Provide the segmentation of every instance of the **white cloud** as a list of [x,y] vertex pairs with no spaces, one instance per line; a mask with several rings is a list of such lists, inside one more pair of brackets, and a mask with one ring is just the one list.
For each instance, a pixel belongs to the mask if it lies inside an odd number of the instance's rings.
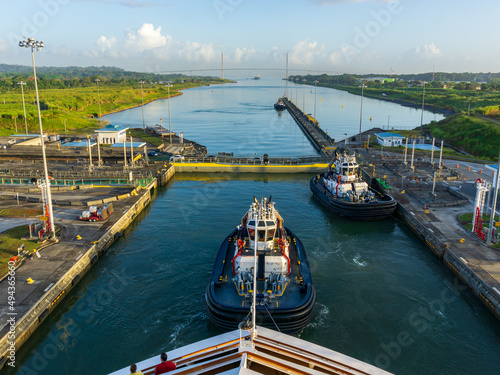
[[323,52],[325,49],[325,45],[318,45],[317,41],[309,42],[309,38],[304,40],[300,41],[293,45],[289,53],[289,58],[290,62],[295,64],[302,65],[307,65],[311,66],[313,63],[315,58],[319,56],[321,57],[324,55]]
[[161,25],[155,29],[153,24],[146,23],[141,26],[140,30],[127,30],[127,36],[125,42],[125,46],[128,48],[134,49],[138,52],[164,46],[167,44],[167,41],[171,41],[172,37],[168,35],[161,35]]
[[239,47],[235,49],[233,58],[235,63],[239,63],[243,61],[247,61],[252,57],[254,56],[256,52],[255,48],[248,48],[246,47],[240,48]]
[[435,45],[434,43],[430,43],[432,44],[425,45],[421,48],[420,46],[417,46],[415,51],[417,55],[424,56],[422,57],[428,58],[440,56],[442,55],[440,51]]
[[218,57],[218,53],[216,52],[212,43],[207,44],[203,44],[196,42],[188,42],[190,41],[184,43],[180,42],[176,42],[173,47],[178,50],[177,55],[182,58],[188,61],[204,61],[209,62],[214,60]]
[[331,63],[335,64],[344,63],[352,58],[357,56],[356,52],[351,50],[350,48],[346,46],[342,46],[340,49],[336,50],[329,55],[329,59]]
[[150,58],[161,61],[165,61],[170,59],[175,56],[189,62],[196,61],[212,62],[220,55],[216,51],[212,42],[204,44],[194,41],[174,41],[171,35],[162,32],[161,26],[156,27],[150,23],[145,23],[138,29],[126,29],[125,37],[121,40],[113,36],[100,36],[96,42],[96,48],[92,51],[83,53],[86,57],[92,57],[131,58],[135,57]]
[[117,39],[114,37],[106,38],[108,37],[102,36],[98,38],[97,43],[96,41],[99,51],[103,52],[111,49],[116,45]]

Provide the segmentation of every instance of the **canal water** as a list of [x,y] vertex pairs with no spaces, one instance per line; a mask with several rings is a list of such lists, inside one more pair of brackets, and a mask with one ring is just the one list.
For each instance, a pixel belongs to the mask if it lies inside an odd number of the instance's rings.
[[209,320],[205,311],[204,294],[219,245],[238,223],[255,196],[271,196],[287,225],[303,242],[307,250],[317,294],[317,304],[312,322],[299,337],[382,367],[397,374],[497,374],[500,367],[500,327],[497,320],[477,300],[416,237],[405,225],[394,219],[370,223],[353,222],[331,214],[314,199],[308,188],[309,176],[297,175],[290,176],[178,174],[169,186],[158,191],[156,199],[89,272],[46,321],[28,344],[17,353],[18,369],[27,374],[104,374],[171,349],[220,333]]
[[[392,218],[380,222],[364,223],[349,221],[330,213],[314,199],[309,189],[309,175],[178,174],[168,186],[158,190],[155,199],[71,292],[16,355],[17,369],[6,369],[5,374],[105,374],[166,351],[221,333],[209,320],[205,311],[204,294],[220,243],[238,224],[255,196],[271,196],[288,227],[301,239],[306,248],[317,293],[317,304],[312,322],[301,332],[300,337],[381,367],[397,374],[497,374],[500,367],[500,325],[492,315],[417,238],[405,225]],[[231,129],[219,140],[211,134],[209,125],[201,132],[203,125],[192,122],[184,125],[185,134],[197,127],[189,137],[203,144],[227,146]],[[294,142],[289,148],[294,156],[299,149],[305,154],[312,152],[290,126],[288,133],[279,136]],[[211,96],[211,87],[187,91],[184,97],[176,98],[175,115],[180,117],[182,102],[190,94]],[[263,107],[265,101],[257,88],[247,101]],[[258,125],[249,120],[243,127],[252,127],[251,134],[268,125],[265,121]],[[142,123],[141,109],[132,111],[134,127]],[[237,99],[223,108],[239,107],[236,119],[244,113]],[[252,146],[251,152],[263,153],[262,145],[245,140]],[[199,118],[214,119],[219,115],[206,113]],[[272,102],[281,93],[277,92],[267,100]],[[237,95],[226,95],[229,104]],[[112,116],[127,117],[126,112]],[[148,106],[161,105],[160,100]],[[255,109],[255,120],[261,116]],[[269,117],[278,115],[269,110]]]
[[[346,92],[319,87],[315,89],[311,86],[289,84],[288,91],[285,80],[264,78],[260,80],[245,79],[232,84],[208,86],[185,90],[183,95],[171,99],[171,129],[178,133],[183,132],[186,138],[207,146],[209,154],[216,154],[220,152],[231,152],[239,156],[261,156],[265,153],[271,156],[300,156],[317,155],[316,150],[312,147],[287,111],[277,112],[272,105],[287,91],[290,98],[302,109],[305,103],[305,112],[314,115],[314,104],[316,96],[316,116],[321,127],[333,138],[339,140],[359,133],[361,97]],[[365,97],[363,101],[363,112],[362,131],[375,127],[407,129],[421,126],[421,110]],[[164,127],[169,128],[168,109],[168,100],[158,100],[144,106],[145,122],[147,127],[161,122]],[[142,110],[141,107],[105,116],[111,123],[136,128],[142,128]],[[442,119],[442,115],[424,111],[423,124]]]

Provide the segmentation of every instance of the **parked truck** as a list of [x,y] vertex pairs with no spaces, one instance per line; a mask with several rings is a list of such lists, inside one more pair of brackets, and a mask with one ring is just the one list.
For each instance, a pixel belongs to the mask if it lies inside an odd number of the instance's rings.
[[107,219],[108,216],[113,213],[114,209],[112,203],[108,203],[101,208],[99,208],[96,206],[90,206],[88,210],[84,211],[83,211],[81,216],[77,216],[77,219],[84,221],[93,221],[91,222],[99,221]]

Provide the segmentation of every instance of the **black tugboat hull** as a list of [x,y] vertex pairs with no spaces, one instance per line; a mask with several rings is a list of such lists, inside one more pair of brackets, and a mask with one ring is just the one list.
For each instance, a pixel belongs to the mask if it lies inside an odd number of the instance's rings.
[[323,185],[321,176],[317,175],[310,180],[310,188],[316,198],[329,209],[337,214],[354,220],[367,221],[373,221],[385,219],[390,216],[395,212],[397,205],[397,201],[388,194],[382,194],[376,191],[373,191],[379,195],[380,200],[368,203],[350,202],[335,198]]
[[[300,332],[311,320],[316,300],[316,294],[309,269],[309,265],[305,251],[301,242],[291,231],[287,230],[288,234],[296,241],[297,252],[303,285],[300,291],[299,303],[290,306],[281,298],[279,307],[269,307],[259,303],[259,296],[257,301],[256,316],[256,324],[271,329],[279,329],[282,333],[294,334]],[[227,331],[237,329],[239,324],[246,318],[250,316],[248,306],[242,306],[241,299],[236,299],[231,303],[223,302],[218,298],[223,288],[235,288],[230,283],[220,284],[220,277],[224,271],[225,262],[228,252],[233,252],[230,240],[236,233],[235,231],[225,239],[220,248],[217,256],[210,282],[206,290],[205,297],[209,319],[222,330]]]

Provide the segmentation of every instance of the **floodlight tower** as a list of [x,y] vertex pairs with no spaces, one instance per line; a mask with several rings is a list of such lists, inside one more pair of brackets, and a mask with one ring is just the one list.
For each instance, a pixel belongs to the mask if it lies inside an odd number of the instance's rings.
[[41,41],[37,41],[33,38],[28,38],[27,40],[23,40],[19,42],[19,47],[31,48],[32,60],[33,67],[34,73],[34,78],[36,97],[38,116],[40,132],[40,139],[41,143],[42,153],[44,168],[44,174],[46,187],[47,203],[47,209],[44,207],[45,215],[48,216],[47,220],[51,224],[49,229],[52,233],[52,237],[56,238],[53,214],[51,194],[50,183],[48,172],[45,148],[41,116],[40,105],[39,99],[35,64],[34,53],[35,47],[38,53],[44,46],[44,43]]

